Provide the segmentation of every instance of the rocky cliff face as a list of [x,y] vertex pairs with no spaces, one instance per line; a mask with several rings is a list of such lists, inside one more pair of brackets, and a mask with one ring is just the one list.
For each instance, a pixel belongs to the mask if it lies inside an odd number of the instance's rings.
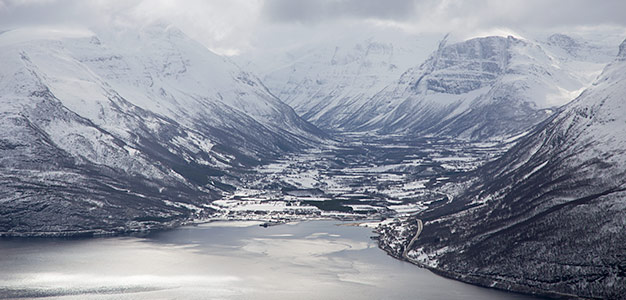
[[0,33],[0,59],[3,67],[0,71],[0,177],[3,183],[0,189],[0,232],[7,234],[94,231],[117,231],[169,224],[210,213],[207,204],[232,187],[236,180],[230,173],[288,151],[294,151],[325,140],[320,131],[297,116],[294,111],[271,94],[257,78],[191,40],[175,28],[157,25],[133,32],[89,34],[69,37],[23,30]]
[[617,59],[608,65],[594,84],[576,99],[540,125],[501,158],[480,168],[471,187],[446,206],[424,213],[420,217],[424,222],[424,230],[408,254],[412,259],[452,277],[489,286],[519,291],[576,297],[620,299],[626,292],[626,236],[622,233],[626,225],[626,55],[623,42]]
[[[423,64],[404,73],[399,81],[389,86],[373,97],[345,122],[344,126],[350,130],[374,130],[384,133],[427,134],[456,137],[478,140],[519,134],[548,117],[556,107],[566,103],[592,82],[588,77],[582,77],[575,68],[568,67],[566,61],[572,58],[561,58],[569,55],[552,51],[549,47],[527,40],[510,37],[485,37],[450,45],[441,44],[439,49]],[[593,64],[588,71],[600,67]]]

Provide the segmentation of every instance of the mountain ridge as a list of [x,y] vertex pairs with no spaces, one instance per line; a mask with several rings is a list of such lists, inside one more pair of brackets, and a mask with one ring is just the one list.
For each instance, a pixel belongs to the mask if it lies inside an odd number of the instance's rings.
[[[379,134],[438,135],[475,141],[489,139],[499,140],[520,134],[549,116],[556,108],[572,99],[591,83],[602,67],[614,57],[614,45],[608,45],[562,34],[556,34],[536,40],[510,36],[486,36],[450,43],[447,38],[414,36],[413,44],[423,44],[414,52],[394,43],[378,42],[377,38],[367,39],[363,42],[346,39],[332,47],[325,45],[307,50],[307,55],[293,57],[293,63],[281,68],[284,72],[271,71],[263,76],[271,91],[295,107],[299,114],[322,128],[335,132],[357,132],[374,131]],[[375,73],[361,73],[359,65],[364,65]],[[426,45],[432,45],[433,52],[425,51]],[[396,68],[391,73],[386,69],[392,65]],[[342,60],[353,63],[343,65]],[[355,81],[354,76],[365,79]],[[339,52],[341,59],[335,59]]]

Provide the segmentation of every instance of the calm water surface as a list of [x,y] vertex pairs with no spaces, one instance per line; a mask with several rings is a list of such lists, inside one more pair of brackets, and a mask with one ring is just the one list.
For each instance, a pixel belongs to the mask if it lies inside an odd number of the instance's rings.
[[532,299],[528,297],[473,286],[440,277],[428,271],[389,257],[369,238],[372,234],[370,229],[351,226],[338,226],[331,220],[282,225],[266,228],[247,222],[214,223],[150,234],[146,237],[123,237],[71,240],[53,239],[0,239],[0,299],[48,297],[52,299]]

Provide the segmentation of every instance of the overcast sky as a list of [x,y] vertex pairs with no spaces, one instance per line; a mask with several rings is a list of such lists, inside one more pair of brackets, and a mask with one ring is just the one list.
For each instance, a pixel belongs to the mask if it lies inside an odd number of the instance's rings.
[[416,0],[212,0],[0,0],[0,31],[25,26],[87,27],[92,28],[114,26],[141,26],[157,21],[165,21],[175,25],[213,50],[225,54],[235,54],[256,49],[317,39],[340,32],[365,31],[380,28],[388,28],[414,33],[446,33],[471,34],[496,30],[529,31],[580,28],[588,30],[601,26],[626,27],[626,1],[619,0]]

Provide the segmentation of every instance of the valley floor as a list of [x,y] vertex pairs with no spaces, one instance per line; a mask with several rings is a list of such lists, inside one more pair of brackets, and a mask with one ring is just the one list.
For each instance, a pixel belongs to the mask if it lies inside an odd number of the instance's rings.
[[282,222],[298,219],[334,218],[339,219],[383,219],[413,215],[430,207],[444,204],[451,201],[455,190],[462,188],[463,177],[487,161],[499,156],[511,146],[507,142],[478,143],[436,138],[419,138],[409,141],[395,137],[373,138],[352,134],[342,135],[340,146],[327,146],[314,149],[302,154],[292,155],[262,166],[243,179],[244,184],[233,193],[212,203],[211,208],[218,212],[211,218],[229,220],[262,220],[270,222]]

